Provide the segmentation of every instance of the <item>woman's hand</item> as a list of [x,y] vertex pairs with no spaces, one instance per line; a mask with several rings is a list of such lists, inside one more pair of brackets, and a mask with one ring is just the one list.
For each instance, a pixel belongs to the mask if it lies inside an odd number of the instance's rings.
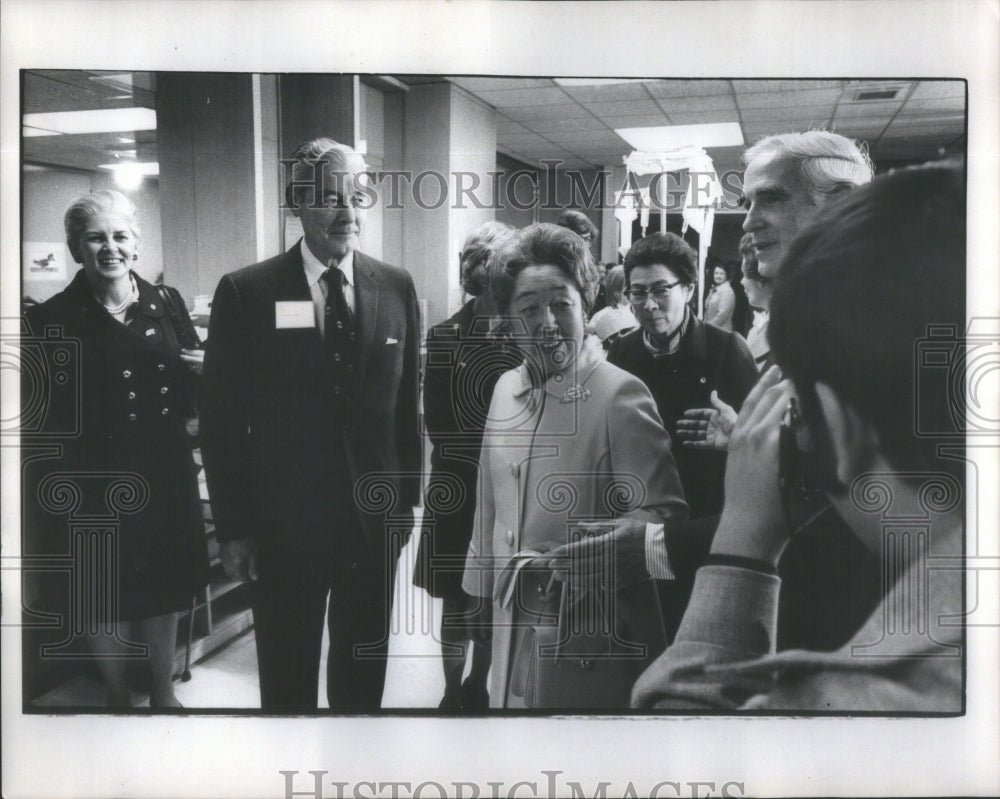
[[180,357],[187,365],[189,369],[196,374],[201,375],[203,370],[204,350],[198,350],[182,349],[180,353]]
[[561,546],[546,554],[547,566],[556,573],[558,579],[567,580],[575,589],[592,590],[602,587],[610,587],[615,590],[647,580],[650,576],[646,567],[645,552],[646,522],[627,518],[613,521],[580,523],[574,527],[582,533],[578,540]]
[[726,451],[737,419],[736,410],[718,398],[718,391],[712,390],[710,397],[712,408],[687,409],[677,423],[677,435],[683,446],[697,448]]
[[725,482],[725,504],[712,547],[713,553],[741,556],[776,564],[790,534],[782,508],[779,487],[779,442],[781,421],[793,392],[789,382],[781,380],[780,369],[772,366],[761,378],[748,396],[739,415],[729,443]]

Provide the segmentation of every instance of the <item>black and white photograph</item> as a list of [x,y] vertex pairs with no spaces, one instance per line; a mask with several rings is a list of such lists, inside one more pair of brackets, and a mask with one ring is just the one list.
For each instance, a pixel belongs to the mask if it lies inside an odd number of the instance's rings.
[[[13,3],[4,9],[3,118],[3,723],[5,796],[563,796],[990,795],[999,790],[997,697],[1000,576],[996,491],[1000,421],[997,67],[996,3],[856,3],[430,3]],[[49,29],[66,56],[32,45]]]

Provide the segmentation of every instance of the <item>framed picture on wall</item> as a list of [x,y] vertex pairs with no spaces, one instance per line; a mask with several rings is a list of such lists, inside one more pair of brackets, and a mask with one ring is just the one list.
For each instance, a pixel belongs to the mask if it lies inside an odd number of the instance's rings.
[[25,281],[65,281],[67,277],[65,257],[65,242],[43,242],[25,241],[23,247],[23,276]]

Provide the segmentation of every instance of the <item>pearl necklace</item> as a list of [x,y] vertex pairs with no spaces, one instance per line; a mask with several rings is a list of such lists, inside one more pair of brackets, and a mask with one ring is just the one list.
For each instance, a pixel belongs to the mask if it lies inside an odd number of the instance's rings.
[[110,306],[102,302],[102,304],[110,315],[117,316],[124,314],[127,309],[137,298],[137,286],[130,274],[130,290],[123,302],[116,306]]

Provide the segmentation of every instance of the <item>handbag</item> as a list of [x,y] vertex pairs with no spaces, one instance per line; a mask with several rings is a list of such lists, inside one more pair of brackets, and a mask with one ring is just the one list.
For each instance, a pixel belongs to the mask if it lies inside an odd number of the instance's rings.
[[176,289],[157,283],[156,288],[175,333],[182,348],[188,350],[201,350],[203,346],[180,295]]
[[[629,708],[631,688],[638,676],[666,645],[662,622],[651,584],[647,582],[613,593],[601,586],[579,591],[543,570],[525,569],[518,575],[522,610],[535,618],[523,632],[511,666],[510,692],[522,699],[527,707],[543,709],[588,709],[625,710]],[[637,641],[621,638],[624,629]],[[642,616],[638,624],[633,622],[637,611]]]

